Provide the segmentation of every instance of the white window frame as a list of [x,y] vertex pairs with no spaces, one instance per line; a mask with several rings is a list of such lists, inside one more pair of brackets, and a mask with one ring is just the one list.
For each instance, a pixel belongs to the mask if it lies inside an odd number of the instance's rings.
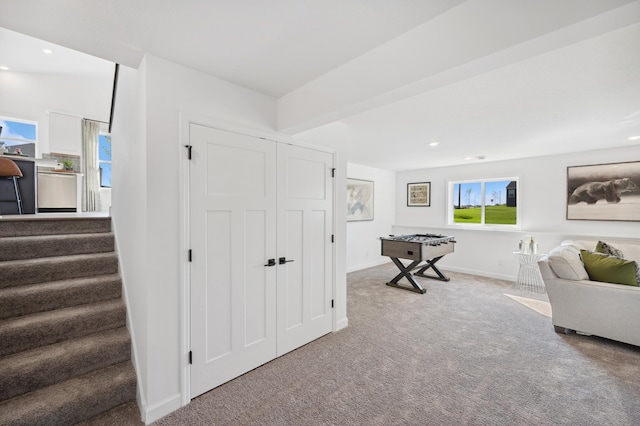
[[[112,164],[112,160],[107,161],[105,160],[100,160],[100,147],[98,146],[97,154],[98,156],[97,160],[98,162],[98,169],[100,169],[100,165],[103,164]],[[111,134],[107,132],[101,132],[103,131],[99,132],[99,137],[102,136],[107,136],[111,137]],[[100,188],[112,188],[112,186],[103,186],[102,183],[102,178],[100,175]],[[113,169],[111,169],[112,171],[111,172],[113,173]]]
[[[3,129],[3,133],[0,135],[0,139],[10,141],[21,142],[25,142],[25,141],[34,143],[35,147],[35,152],[34,157],[37,157],[38,151],[39,123],[36,121],[0,115],[0,121],[8,121],[25,124],[31,125],[35,125],[35,140],[21,139],[6,137],[6,129]],[[9,148],[6,145],[5,148]]]
[[[519,177],[512,176],[510,177],[488,178],[468,179],[451,181],[447,181],[447,193],[448,197],[447,210],[447,226],[460,228],[498,230],[518,230],[522,229],[522,224],[521,215],[522,211],[520,201],[521,185]],[[512,225],[508,224],[486,224],[485,221],[485,184],[489,182],[498,182],[501,181],[516,181],[516,224]],[[454,215],[455,211],[454,206],[456,202],[456,196],[455,189],[458,184],[467,184],[471,183],[481,183],[481,223],[458,223],[454,222]],[[507,199],[507,193],[505,190],[505,204]]]

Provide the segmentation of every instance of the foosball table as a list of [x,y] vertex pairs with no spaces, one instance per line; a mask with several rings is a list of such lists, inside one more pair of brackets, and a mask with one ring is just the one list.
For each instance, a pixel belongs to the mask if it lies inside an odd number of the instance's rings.
[[[454,237],[434,234],[414,234],[410,235],[381,237],[381,255],[390,257],[401,272],[386,285],[413,291],[423,294],[427,291],[412,277],[411,271],[418,269],[413,275],[445,281],[450,281],[434,264],[447,254],[454,252],[454,247],[456,242]],[[398,285],[398,281],[404,277],[408,279],[413,288]],[[431,268],[437,276],[428,275],[424,272]],[[412,260],[406,266],[400,259]]]

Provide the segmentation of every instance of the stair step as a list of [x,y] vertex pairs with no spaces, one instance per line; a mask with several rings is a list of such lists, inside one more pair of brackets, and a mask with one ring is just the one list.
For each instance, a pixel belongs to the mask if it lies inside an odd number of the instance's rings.
[[115,252],[101,253],[51,257],[35,259],[0,262],[0,288],[40,283],[44,282],[118,273],[118,260]]
[[122,298],[106,301],[18,317],[0,321],[0,356],[7,355],[50,344],[124,326],[126,322],[126,308]]
[[94,277],[42,283],[0,289],[0,320],[30,314],[112,299],[121,298],[122,285],[119,273]]
[[44,388],[18,396],[0,403],[0,424],[5,426],[24,425],[71,425],[131,401],[135,400],[136,386],[136,376],[130,361],[121,363],[102,369]]
[[106,412],[76,424],[76,426],[144,426],[145,422],[142,422],[139,408],[136,402],[132,401],[116,407]]
[[3,217],[0,221],[0,237],[13,237],[43,235],[73,234],[111,232],[111,217],[95,217],[51,218],[39,216],[13,216],[11,217]]
[[0,401],[79,376],[83,375],[95,370],[129,360],[131,356],[131,346],[130,339],[126,326],[86,336],[10,355],[0,359]]
[[114,251],[115,246],[114,241],[114,237],[112,233],[92,233],[90,234],[70,234],[39,236],[13,237],[7,237],[0,239],[0,261],[6,261],[70,255],[106,252]]

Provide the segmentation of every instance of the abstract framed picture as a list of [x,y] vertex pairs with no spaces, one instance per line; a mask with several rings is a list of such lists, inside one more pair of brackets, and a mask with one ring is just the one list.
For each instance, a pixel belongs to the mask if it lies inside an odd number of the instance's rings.
[[347,178],[347,221],[365,221],[374,219],[374,181]]
[[567,220],[635,221],[640,221],[640,161],[627,162],[567,167]]
[[422,182],[418,183],[407,183],[407,206],[412,207],[430,207],[430,182]]

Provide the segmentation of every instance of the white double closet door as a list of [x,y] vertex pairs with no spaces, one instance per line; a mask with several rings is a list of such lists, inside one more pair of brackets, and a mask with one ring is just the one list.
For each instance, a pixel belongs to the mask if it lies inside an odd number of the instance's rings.
[[189,163],[189,221],[192,256],[190,268],[192,366],[190,378],[192,398],[319,337],[332,330],[332,288],[333,252],[331,240],[333,207],[332,156],[328,153],[220,130],[190,123],[190,140],[192,159]]

